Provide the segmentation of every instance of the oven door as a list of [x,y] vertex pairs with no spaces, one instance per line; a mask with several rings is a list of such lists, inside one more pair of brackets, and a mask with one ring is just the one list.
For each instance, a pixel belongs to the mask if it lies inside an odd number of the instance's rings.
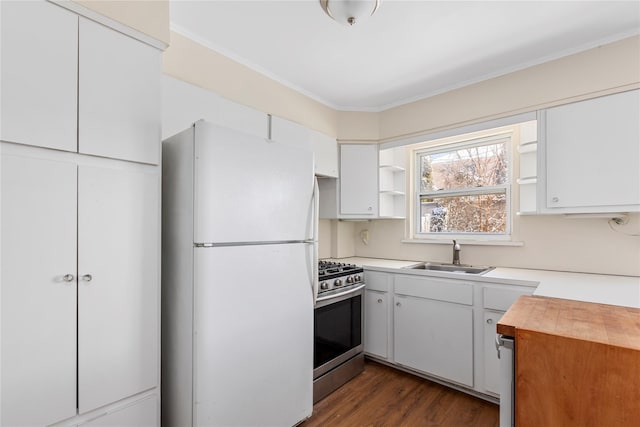
[[317,300],[314,312],[314,379],[336,367],[363,351],[363,326],[364,318],[362,306],[363,302],[364,284],[332,295],[320,296]]

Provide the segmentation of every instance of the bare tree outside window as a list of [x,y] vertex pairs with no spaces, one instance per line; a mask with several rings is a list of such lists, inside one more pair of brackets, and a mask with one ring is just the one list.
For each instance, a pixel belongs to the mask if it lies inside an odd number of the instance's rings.
[[419,227],[420,233],[476,233],[503,234],[507,233],[508,216],[507,207],[507,193],[509,176],[506,150],[508,139],[502,138],[481,144],[477,143],[447,151],[441,148],[437,150],[425,150],[418,153],[420,185],[419,203],[420,209],[420,220]]

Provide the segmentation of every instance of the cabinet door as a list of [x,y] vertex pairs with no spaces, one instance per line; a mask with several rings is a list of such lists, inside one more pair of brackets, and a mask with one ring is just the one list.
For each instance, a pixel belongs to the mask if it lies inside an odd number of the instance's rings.
[[394,312],[394,356],[395,362],[445,379],[472,387],[473,383],[473,330],[472,307],[420,298],[400,296],[396,294]]
[[76,15],[56,5],[43,1],[1,1],[1,78],[2,98],[0,112],[0,139],[6,141],[70,151],[77,151],[77,95],[78,19]]
[[162,140],[170,137],[190,127],[197,121],[203,119],[212,123],[238,130],[263,138],[268,138],[268,117],[266,113],[251,108],[228,100],[211,91],[196,86],[163,74],[162,79]]
[[499,395],[500,389],[500,372],[499,361],[495,344],[496,336],[496,327],[498,322],[504,313],[502,312],[496,312],[484,311],[484,340],[483,344],[484,350],[484,389],[489,392]]
[[160,52],[154,48],[89,20],[80,17],[79,32],[79,131],[79,152],[95,155],[154,164],[159,163],[161,122],[160,110],[161,102],[161,59]]
[[546,207],[551,208],[573,208],[608,207],[640,205],[640,91],[636,90],[546,109],[545,141],[546,157]]
[[311,146],[315,156],[315,173],[318,175],[337,178],[338,176],[338,148],[336,139],[327,135],[312,130],[310,134]]
[[364,351],[370,354],[384,358],[387,358],[388,333],[388,293],[384,292],[365,290],[365,328]]
[[1,425],[48,425],[76,414],[76,182],[77,168],[75,164],[4,154],[2,158],[1,171],[1,234],[1,352]]
[[78,375],[79,411],[83,413],[158,385],[159,263],[159,177],[156,171],[80,166],[78,185],[78,275]]
[[311,151],[310,130],[303,126],[297,123],[277,117],[273,116],[271,118],[270,132],[271,132],[270,136],[273,141],[304,148]]
[[340,214],[376,217],[378,209],[378,145],[353,145],[340,145]]

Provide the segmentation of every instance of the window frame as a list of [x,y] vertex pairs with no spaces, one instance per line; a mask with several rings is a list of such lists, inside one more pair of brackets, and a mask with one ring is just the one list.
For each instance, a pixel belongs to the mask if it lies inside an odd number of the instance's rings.
[[[512,147],[514,139],[514,128],[507,129],[501,128],[489,133],[483,132],[483,136],[460,135],[453,140],[439,144],[435,141],[419,145],[411,150],[412,162],[411,176],[413,187],[411,197],[412,202],[411,217],[411,239],[418,241],[463,239],[488,241],[495,240],[511,240],[513,218],[512,205],[512,180],[514,164],[513,165]],[[435,154],[451,152],[464,149],[490,145],[504,143],[507,168],[505,183],[497,186],[474,187],[426,192],[421,192],[421,180],[420,157],[425,154]],[[421,212],[420,198],[425,197],[477,196],[484,194],[505,194],[506,202],[506,224],[504,233],[468,232],[420,232]]]

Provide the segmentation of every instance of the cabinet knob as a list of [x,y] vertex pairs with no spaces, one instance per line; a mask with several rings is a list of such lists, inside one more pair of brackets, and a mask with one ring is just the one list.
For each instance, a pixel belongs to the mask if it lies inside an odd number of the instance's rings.
[[92,275],[90,274],[86,274],[82,276],[81,279],[83,281],[89,282],[92,281]]
[[552,202],[557,203],[559,200],[559,198],[557,197],[553,197],[552,200]]
[[493,319],[487,319],[486,322],[488,324],[493,324]]
[[401,306],[401,303],[400,302],[396,302],[396,306],[399,307]]
[[377,301],[378,303],[382,303],[382,299],[378,299]]
[[368,207],[368,211],[372,211],[372,207],[370,207],[372,206]]
[[72,282],[74,279],[74,275],[71,274],[67,274],[62,277],[63,281],[68,282]]

